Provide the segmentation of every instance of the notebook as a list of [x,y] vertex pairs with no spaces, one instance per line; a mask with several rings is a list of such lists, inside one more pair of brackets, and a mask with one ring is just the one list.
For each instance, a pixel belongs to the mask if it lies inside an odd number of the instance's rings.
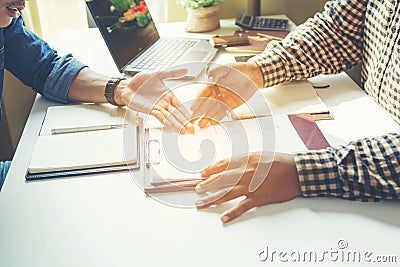
[[238,30],[233,34],[236,36],[248,37],[249,44],[245,45],[225,47],[226,52],[249,53],[258,54],[263,52],[267,46],[270,41],[277,41],[281,40],[286,37],[289,32],[285,31],[270,31],[264,30],[260,31],[254,30]]
[[[177,38],[161,38],[156,28],[146,4],[142,0],[122,1],[98,0],[85,0],[88,8],[120,72],[130,76],[145,70],[161,70],[186,63],[195,62],[204,62],[204,64],[191,64],[186,78],[194,78],[199,75],[207,63],[213,58],[217,51],[207,39]],[[131,6],[129,2],[132,2],[135,6]]]
[[35,144],[32,156],[25,179],[30,180],[94,173],[132,168],[138,168],[139,164],[138,149],[138,126],[135,113],[128,109],[115,107],[109,104],[82,104],[76,105],[49,107],[39,135]]
[[324,119],[331,119],[328,108],[318,95],[316,91],[308,80],[302,81],[293,81],[289,83],[282,84],[267,88],[261,89],[251,98],[245,103],[234,110],[234,112],[240,119],[284,114],[325,114],[328,116]]

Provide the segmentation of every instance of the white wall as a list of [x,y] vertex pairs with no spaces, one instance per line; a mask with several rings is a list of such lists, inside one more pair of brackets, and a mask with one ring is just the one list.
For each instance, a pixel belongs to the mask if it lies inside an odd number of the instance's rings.
[[44,38],[51,44],[53,44],[57,37],[60,31],[71,29],[78,29],[87,27],[87,19],[85,5],[85,0],[68,0],[64,1],[56,0],[36,0],[38,6],[39,14],[41,22],[41,27]]
[[261,11],[262,14],[272,14],[278,12],[285,13],[292,20],[297,24],[301,24],[308,18],[313,16],[317,11],[322,10],[324,4],[325,4],[326,0],[282,0],[278,1],[272,0],[262,0]]
[[[281,14],[285,14],[297,24],[304,22],[306,18],[310,17],[317,11],[321,9],[326,0],[261,0],[261,15]],[[220,13],[220,18],[232,18],[236,17],[238,13],[248,12],[248,0],[239,1],[225,0],[225,4],[221,6]],[[175,0],[168,0],[168,21],[182,21],[186,19],[186,11],[185,11],[178,7]],[[158,0],[149,0],[153,2]]]

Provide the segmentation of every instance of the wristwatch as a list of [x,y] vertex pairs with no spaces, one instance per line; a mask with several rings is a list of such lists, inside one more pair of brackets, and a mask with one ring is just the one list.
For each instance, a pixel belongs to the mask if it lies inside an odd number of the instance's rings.
[[107,82],[104,95],[107,101],[111,104],[117,106],[123,106],[116,103],[114,96],[115,96],[114,93],[116,87],[119,83],[121,80],[125,80],[127,78],[121,77],[113,77]]

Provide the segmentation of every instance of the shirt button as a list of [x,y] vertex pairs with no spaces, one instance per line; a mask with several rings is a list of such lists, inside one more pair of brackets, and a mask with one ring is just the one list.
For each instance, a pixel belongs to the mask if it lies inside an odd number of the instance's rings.
[[396,31],[396,27],[392,27],[391,31],[392,29],[392,33],[395,33]]
[[380,73],[382,72],[382,68],[379,67],[378,70],[379,74]]

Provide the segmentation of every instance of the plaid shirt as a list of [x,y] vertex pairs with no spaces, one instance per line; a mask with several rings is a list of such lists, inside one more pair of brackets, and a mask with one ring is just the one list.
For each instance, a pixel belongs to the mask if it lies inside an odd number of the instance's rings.
[[[304,79],[321,74],[332,74],[342,72],[362,61],[362,81],[364,90],[391,115],[393,119],[400,123],[400,21],[400,5],[398,0],[336,0],[327,3],[323,12],[315,15],[280,42],[271,42],[263,54],[253,58],[262,69],[266,87],[285,82]],[[362,201],[378,201],[384,199],[400,199],[400,134],[389,134],[371,139],[364,139],[352,142],[346,146],[332,147],[322,150],[299,153],[294,156],[303,195],[307,197],[318,196],[330,196]]]

